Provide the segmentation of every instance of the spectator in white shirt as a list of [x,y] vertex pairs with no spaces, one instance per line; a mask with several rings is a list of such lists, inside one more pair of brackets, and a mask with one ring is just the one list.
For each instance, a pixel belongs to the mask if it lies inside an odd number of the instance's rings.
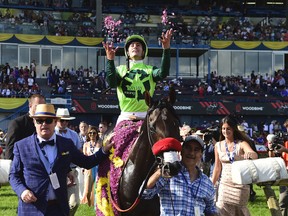
[[269,134],[274,134],[274,126],[276,122],[274,119],[273,122],[272,120],[269,126]]
[[213,90],[211,86],[212,85],[208,85],[207,87],[207,91],[206,89],[208,95],[212,95],[213,94]]
[[7,88],[6,91],[6,97],[10,97],[11,96],[11,92],[9,88]]
[[34,80],[30,74],[27,81],[28,83],[28,87],[30,90],[33,86],[34,82]]

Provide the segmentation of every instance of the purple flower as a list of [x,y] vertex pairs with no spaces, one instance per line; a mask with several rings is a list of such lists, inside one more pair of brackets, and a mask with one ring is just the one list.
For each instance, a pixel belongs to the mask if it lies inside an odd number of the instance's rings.
[[114,20],[112,16],[108,16],[104,18],[104,29],[101,31],[106,32],[105,37],[108,38],[112,38],[118,42],[120,41],[117,41],[117,37],[119,29],[122,23],[122,21],[120,20]]
[[[116,135],[112,138],[114,141],[114,147],[115,149],[112,161],[116,157],[120,157],[122,161],[126,161],[128,157],[132,147],[139,135],[139,129],[144,121],[139,121],[135,122],[131,121],[121,121],[114,129]],[[112,195],[115,203],[118,203],[118,194],[117,194],[119,179],[121,175],[122,169],[121,167],[114,167],[113,163],[108,159],[99,165],[98,172],[98,177],[107,177],[110,169],[110,186]],[[101,194],[102,198],[106,198],[110,203],[111,201],[107,199],[109,199],[107,185],[103,185]],[[102,216],[104,214],[97,208],[96,210],[98,215]],[[117,216],[119,215],[118,211],[113,207],[114,215]]]
[[163,25],[167,25],[168,21],[168,18],[167,9],[164,9],[162,13],[161,19],[162,17],[162,23]]

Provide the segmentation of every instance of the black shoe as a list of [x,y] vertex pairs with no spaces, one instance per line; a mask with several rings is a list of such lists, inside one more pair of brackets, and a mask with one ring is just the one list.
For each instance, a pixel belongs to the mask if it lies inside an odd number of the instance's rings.
[[251,191],[250,194],[249,201],[254,202],[256,199],[256,195],[255,191]]

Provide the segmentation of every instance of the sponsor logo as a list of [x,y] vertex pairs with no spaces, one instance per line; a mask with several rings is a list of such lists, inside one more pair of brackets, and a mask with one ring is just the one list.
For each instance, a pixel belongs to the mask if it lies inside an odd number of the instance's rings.
[[173,106],[175,110],[192,110],[192,106]]
[[118,105],[114,105],[104,104],[100,104],[96,106],[99,108],[104,109],[117,109],[120,107]]
[[242,110],[249,111],[263,111],[264,109],[264,107],[258,107],[246,106],[242,106]]

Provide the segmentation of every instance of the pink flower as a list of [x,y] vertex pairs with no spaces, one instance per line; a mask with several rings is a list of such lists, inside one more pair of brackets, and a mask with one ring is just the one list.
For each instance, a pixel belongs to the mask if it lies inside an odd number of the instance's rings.
[[162,23],[163,25],[167,25],[168,21],[168,18],[167,9],[164,9],[162,13],[161,19],[162,17]]
[[101,30],[104,32],[106,32],[105,37],[108,38],[113,38],[115,42],[116,41],[119,42],[119,38],[117,41],[117,37],[120,26],[121,28],[122,21],[120,20],[114,20],[112,16],[108,16],[104,18],[104,29]]

